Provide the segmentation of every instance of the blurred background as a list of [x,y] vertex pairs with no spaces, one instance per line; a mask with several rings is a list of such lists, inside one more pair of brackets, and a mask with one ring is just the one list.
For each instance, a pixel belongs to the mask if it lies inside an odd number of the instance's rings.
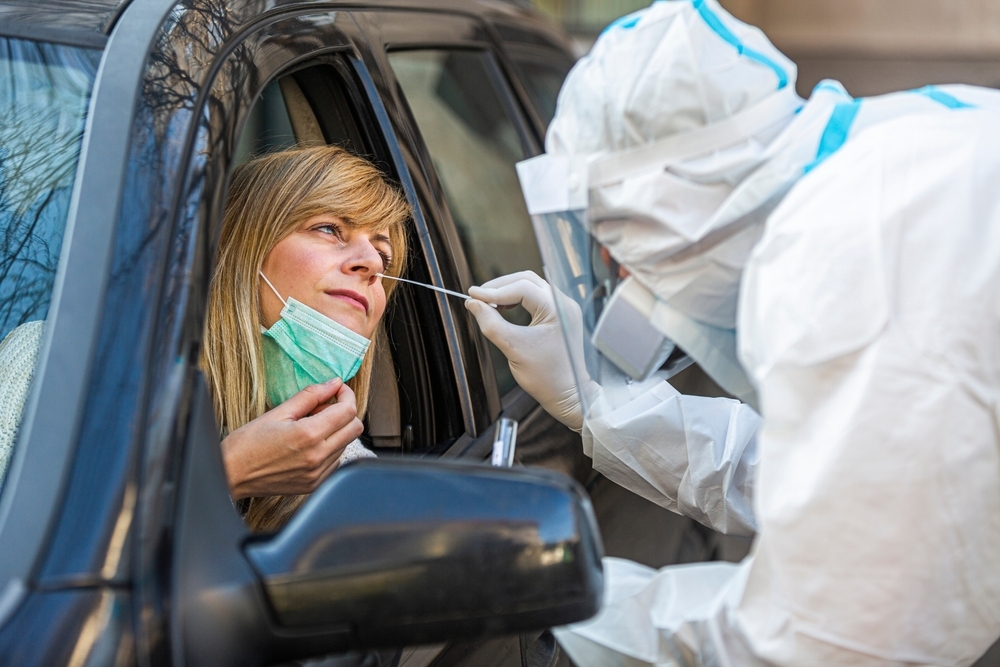
[[[1000,88],[1000,0],[720,0],[722,5],[738,18],[763,29],[774,44],[799,65],[798,93],[806,97],[816,83],[825,78],[838,79],[855,97],[942,83],[966,83]],[[533,0],[538,9],[558,20],[573,37],[581,54],[586,52],[604,27],[618,17],[651,4],[642,0]]]

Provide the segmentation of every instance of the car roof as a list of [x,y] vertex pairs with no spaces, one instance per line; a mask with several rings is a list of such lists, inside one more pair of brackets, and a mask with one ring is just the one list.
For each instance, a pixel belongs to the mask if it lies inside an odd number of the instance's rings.
[[[92,47],[103,47],[118,18],[129,5],[147,0],[0,0],[0,35]],[[479,16],[492,21],[506,17],[516,22],[539,17],[538,12],[532,8],[529,0],[374,0],[371,4],[379,10],[394,9],[452,11]],[[363,9],[366,1],[349,3],[351,9]]]

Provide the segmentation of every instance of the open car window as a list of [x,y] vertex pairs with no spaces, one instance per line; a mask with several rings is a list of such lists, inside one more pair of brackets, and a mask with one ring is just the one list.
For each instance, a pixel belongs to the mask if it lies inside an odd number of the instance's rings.
[[[444,450],[463,431],[453,378],[443,345],[444,335],[434,296],[426,291],[403,284],[397,285],[383,319],[384,337],[367,353],[374,355],[372,384],[362,443],[379,454],[431,453]],[[236,152],[235,165],[250,158],[300,145],[338,145],[375,163],[390,180],[397,181],[380,131],[375,125],[356,86],[352,83],[349,64],[335,58],[287,74],[268,86],[249,112]],[[421,282],[429,282],[419,240],[411,230],[406,275]]]
[[0,80],[7,82],[0,91],[0,292],[0,480],[5,479],[17,440],[22,413],[36,368],[65,231],[76,170],[79,159],[87,108],[100,58],[100,52],[65,46],[0,37]]

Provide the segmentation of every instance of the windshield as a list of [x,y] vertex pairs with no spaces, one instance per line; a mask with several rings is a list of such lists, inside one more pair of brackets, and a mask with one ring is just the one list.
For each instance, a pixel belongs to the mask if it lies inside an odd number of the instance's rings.
[[0,37],[0,224],[0,423],[0,482],[4,478],[11,457],[25,400],[33,377],[57,269],[81,144],[87,107],[101,53],[92,50]]

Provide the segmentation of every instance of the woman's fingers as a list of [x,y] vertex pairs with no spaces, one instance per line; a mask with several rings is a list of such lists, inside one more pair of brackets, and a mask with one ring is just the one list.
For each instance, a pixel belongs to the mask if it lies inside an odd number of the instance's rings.
[[338,466],[344,451],[350,443],[357,439],[363,433],[363,423],[355,417],[347,424],[330,433],[323,441],[316,443],[310,468],[307,478],[309,482],[308,492],[314,491]]
[[275,417],[296,420],[301,419],[322,408],[334,399],[345,385],[340,378],[335,378],[327,382],[309,386],[294,395],[271,411]]
[[325,439],[348,424],[355,418],[357,413],[356,398],[352,390],[345,384],[341,384],[333,398],[337,399],[334,403],[320,406],[320,409],[298,420],[299,425],[303,427],[315,442]]
[[362,434],[363,426],[357,418],[356,396],[347,384],[342,384],[336,393],[336,403],[327,406],[317,413],[299,420],[298,425],[302,427],[310,445],[328,450],[323,453],[323,460],[337,453]]
[[362,434],[363,426],[357,415],[356,399],[352,390],[339,380],[308,387],[264,415],[231,433],[222,443],[232,498],[255,496],[310,493],[336,469],[344,449]]
[[364,427],[361,421],[355,417],[352,423],[328,437],[324,445],[329,448],[330,455],[328,457],[326,466],[321,470],[316,485],[320,484],[339,467],[343,454],[347,447],[361,435]]
[[356,412],[356,396],[351,388],[345,383],[337,389],[336,396],[338,404],[345,404],[353,406]]

